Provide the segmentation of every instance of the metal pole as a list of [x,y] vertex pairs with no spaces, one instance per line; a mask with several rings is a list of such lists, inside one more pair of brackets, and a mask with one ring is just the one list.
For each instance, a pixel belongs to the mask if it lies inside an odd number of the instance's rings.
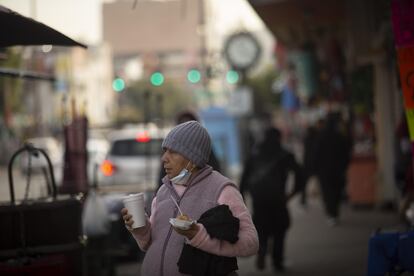
[[[150,120],[150,91],[146,89],[144,92],[144,121],[145,129],[149,128],[148,127],[148,124]],[[143,186],[147,187],[150,177],[151,173],[149,172],[150,168],[149,161],[149,152],[149,147],[150,143],[145,143],[144,147],[145,161],[145,177],[144,175],[145,181],[145,185]]]
[[207,29],[205,13],[205,1],[203,0],[199,0],[199,24],[200,46],[200,68],[203,75],[202,80],[202,87],[203,93],[206,93],[209,100],[209,105],[211,105],[211,101],[212,101],[209,89],[209,80],[207,74],[207,52],[208,54],[207,45]]
[[158,105],[157,109],[159,117],[159,127],[162,128],[163,128],[164,122],[163,123],[164,118],[163,107],[163,96],[160,92],[158,95],[157,93],[157,105]]

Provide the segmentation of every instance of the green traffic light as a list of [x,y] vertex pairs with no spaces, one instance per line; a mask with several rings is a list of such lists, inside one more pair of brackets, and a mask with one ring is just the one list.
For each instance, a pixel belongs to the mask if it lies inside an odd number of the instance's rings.
[[196,70],[197,69],[193,69],[189,71],[188,70],[187,77],[187,78],[189,82],[194,84],[199,82],[201,80],[201,76],[200,71]]
[[162,73],[158,72],[154,72],[151,76],[150,81],[152,85],[157,86],[161,86],[164,82],[164,77]]
[[117,92],[122,92],[125,88],[125,84],[124,80],[120,78],[116,78],[116,80],[115,78],[112,84],[113,89]]
[[233,70],[229,70],[226,74],[226,81],[230,84],[236,84],[239,80],[239,73],[237,71]]

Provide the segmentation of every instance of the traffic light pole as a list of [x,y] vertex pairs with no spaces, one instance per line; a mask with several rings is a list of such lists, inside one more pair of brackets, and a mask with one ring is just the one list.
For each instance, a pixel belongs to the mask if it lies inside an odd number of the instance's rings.
[[145,89],[143,94],[144,106],[143,111],[144,109],[144,124],[147,125],[149,123],[150,119],[150,110],[149,106],[150,102],[149,101],[150,93],[148,89]]
[[202,76],[201,81],[202,85],[203,93],[206,93],[208,98],[208,103],[211,107],[212,103],[212,97],[209,90],[209,78],[207,72],[207,36],[206,31],[205,6],[205,1],[203,0],[199,0],[199,27],[201,31],[200,32],[200,60]]
[[163,128],[163,119],[164,121],[163,115],[164,117],[163,110],[163,96],[160,92],[158,95],[157,93],[157,110],[159,117],[159,127],[162,128]]
[[[148,128],[148,124],[150,120],[150,91],[147,89],[145,89],[143,94],[144,98],[144,124],[145,128]],[[145,159],[145,186],[147,186],[147,184],[150,180],[150,178],[151,172],[148,171],[152,168],[150,168],[149,163],[149,155],[150,151],[149,146],[150,143],[145,143],[144,147]]]

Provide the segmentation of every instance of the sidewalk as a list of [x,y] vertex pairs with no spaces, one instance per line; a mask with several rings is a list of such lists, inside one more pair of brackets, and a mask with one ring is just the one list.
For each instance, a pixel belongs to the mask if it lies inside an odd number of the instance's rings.
[[[368,241],[372,232],[378,227],[389,229],[397,226],[398,222],[396,213],[384,212],[375,209],[363,210],[356,210],[349,206],[343,205],[342,209],[341,224],[336,227],[331,227],[327,224],[319,198],[315,198],[310,201],[308,208],[305,210],[300,207],[297,201],[292,202],[290,206],[292,221],[286,244],[286,260],[287,270],[283,275],[298,276],[313,275],[324,276],[354,276],[365,275],[368,250]],[[255,257],[239,258],[239,276],[262,276],[277,275],[272,271],[270,259],[267,260],[267,268],[263,271],[257,271],[255,267]],[[124,264],[117,267],[117,276],[139,276],[139,264]]]
[[[320,201],[317,197],[311,201],[307,210],[303,210],[296,201],[291,203],[290,210],[291,208],[292,224],[288,236],[286,246],[286,260],[287,270],[286,275],[301,276],[305,275],[332,276],[349,276],[364,275],[366,270],[366,264],[368,249],[368,241],[372,232],[379,227],[389,228],[396,226],[398,222],[395,214],[381,212],[377,210],[355,210],[349,206],[342,206],[341,224],[336,227],[331,227],[327,224]],[[250,258],[240,261],[240,275],[248,276],[257,275],[274,275],[270,267],[264,272],[255,271],[254,262],[254,258]],[[269,259],[267,264],[271,264]]]

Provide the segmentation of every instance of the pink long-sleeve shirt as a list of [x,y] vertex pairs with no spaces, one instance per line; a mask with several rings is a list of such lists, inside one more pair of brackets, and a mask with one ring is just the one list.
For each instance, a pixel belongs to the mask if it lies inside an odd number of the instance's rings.
[[[233,257],[238,256],[250,256],[256,254],[258,250],[258,236],[249,211],[246,206],[240,193],[234,186],[229,185],[223,189],[218,199],[218,204],[224,204],[228,205],[234,217],[237,217],[240,221],[239,234],[239,238],[237,242],[233,244],[229,243],[229,242],[211,238],[202,224],[198,223],[199,229],[198,233],[190,240],[186,241],[192,246],[209,253],[221,256]],[[135,239],[139,247],[144,251],[150,246],[151,240],[151,228],[152,220],[157,211],[157,201],[155,196],[152,202],[152,213],[144,229],[132,232]],[[180,185],[174,185],[174,188],[181,197],[187,187]]]

